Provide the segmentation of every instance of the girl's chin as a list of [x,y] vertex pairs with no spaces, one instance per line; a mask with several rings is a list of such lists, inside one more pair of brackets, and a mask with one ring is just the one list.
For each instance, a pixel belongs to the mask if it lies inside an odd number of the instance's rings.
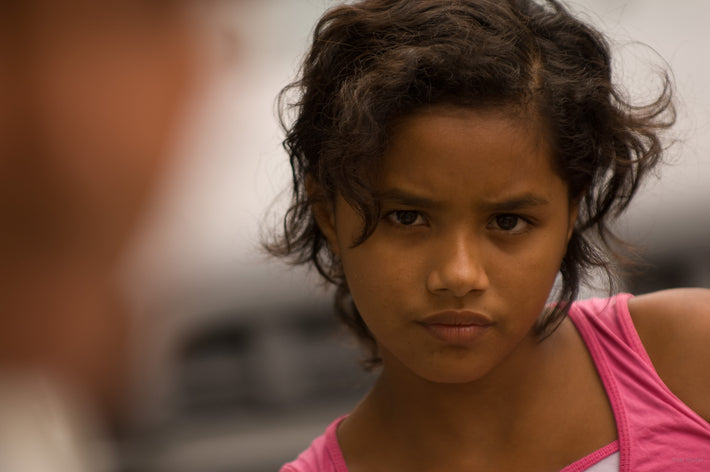
[[[477,364],[473,361],[464,357],[464,358],[453,360],[449,359],[444,362],[438,362],[425,367],[413,365],[404,366],[414,377],[433,384],[459,385],[475,383],[486,377],[490,370],[485,367]],[[387,370],[387,363],[385,362],[385,370]],[[399,368],[404,367],[400,363]]]
[[426,376],[420,375],[421,378],[431,383],[446,385],[462,385],[471,384],[481,380],[486,375],[479,372],[446,371],[446,372],[439,371]]

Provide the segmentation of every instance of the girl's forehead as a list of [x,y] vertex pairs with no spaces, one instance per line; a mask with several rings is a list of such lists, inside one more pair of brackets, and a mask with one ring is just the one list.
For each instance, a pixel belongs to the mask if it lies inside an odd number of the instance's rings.
[[387,191],[392,188],[409,188],[413,190],[439,194],[446,193],[455,198],[456,194],[504,194],[516,189],[530,189],[549,185],[560,180],[553,161],[546,133],[534,122],[501,110],[476,110],[446,107],[427,109],[401,120],[393,131],[390,146],[384,154],[379,182],[380,190]]
[[[397,120],[391,130],[388,146],[384,156],[386,161],[387,156],[404,146],[415,147],[425,141],[434,152],[437,146],[445,146],[452,140],[458,140],[469,145],[499,145],[509,148],[510,152],[551,154],[552,149],[551,134],[545,120],[535,111],[513,106],[484,108],[470,108],[451,105],[436,105],[420,109]],[[441,139],[426,139],[430,137]]]
[[465,128],[484,128],[490,126],[494,126],[501,129],[507,128],[516,132],[523,132],[537,138],[537,145],[549,145],[550,136],[548,120],[543,117],[535,107],[515,104],[480,107],[473,107],[459,106],[445,103],[426,106],[415,110],[396,119],[391,128],[391,138],[395,138],[403,126],[408,126],[414,122],[432,120],[448,120],[452,123],[456,121]]

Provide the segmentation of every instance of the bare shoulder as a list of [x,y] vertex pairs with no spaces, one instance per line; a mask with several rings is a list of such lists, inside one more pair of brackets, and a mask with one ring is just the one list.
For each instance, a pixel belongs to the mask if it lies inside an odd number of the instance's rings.
[[652,293],[633,298],[629,302],[630,314],[641,340],[659,375],[674,394],[705,419],[710,421],[710,371],[707,366],[710,365],[710,289],[674,289]]

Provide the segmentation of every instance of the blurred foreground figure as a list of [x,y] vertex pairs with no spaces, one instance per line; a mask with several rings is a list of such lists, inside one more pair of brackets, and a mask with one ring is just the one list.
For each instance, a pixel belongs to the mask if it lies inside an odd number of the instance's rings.
[[115,267],[165,162],[177,121],[197,71],[195,34],[185,2],[146,0],[29,0],[0,4],[0,239],[0,471],[94,471],[111,469],[110,458],[92,444],[102,437],[91,427],[120,424],[126,388],[125,358],[129,319],[112,283]]

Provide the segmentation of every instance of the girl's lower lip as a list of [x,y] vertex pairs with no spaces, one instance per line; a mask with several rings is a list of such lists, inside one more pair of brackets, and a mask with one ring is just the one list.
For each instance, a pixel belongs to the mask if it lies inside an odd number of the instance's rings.
[[476,325],[478,324],[462,325],[432,324],[423,324],[423,326],[432,336],[445,343],[455,345],[461,345],[470,344],[476,341],[484,332],[490,328],[490,325]]

